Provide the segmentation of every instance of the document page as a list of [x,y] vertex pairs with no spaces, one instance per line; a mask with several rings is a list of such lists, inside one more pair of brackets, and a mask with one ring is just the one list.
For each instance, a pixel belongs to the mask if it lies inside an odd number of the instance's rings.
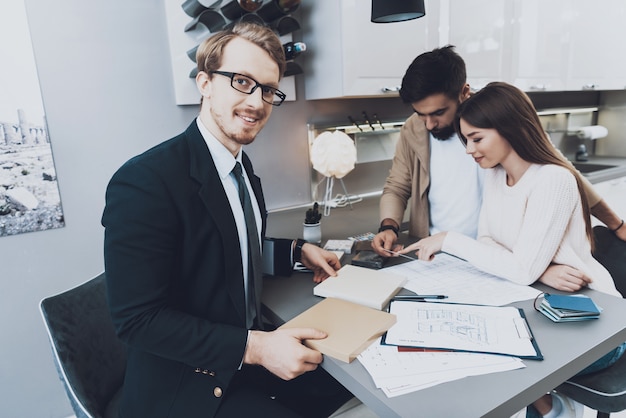
[[525,367],[522,361],[517,357],[475,353],[453,352],[399,352],[397,347],[381,345],[379,339],[357,357],[369,373],[373,380],[376,387],[380,388],[388,397],[392,397],[419,390],[439,384],[469,376],[506,371]]
[[529,286],[520,285],[479,270],[466,261],[445,253],[438,253],[432,261],[423,261],[417,260],[383,269],[407,277],[404,287],[418,294],[437,294],[448,295],[446,302],[502,306],[518,301],[533,299],[541,292]]
[[391,300],[390,313],[396,315],[397,322],[388,330],[384,339],[385,344],[400,346],[433,348],[486,353],[503,354],[529,358],[535,358],[540,354],[533,343],[532,336],[525,319],[518,308],[422,302]]

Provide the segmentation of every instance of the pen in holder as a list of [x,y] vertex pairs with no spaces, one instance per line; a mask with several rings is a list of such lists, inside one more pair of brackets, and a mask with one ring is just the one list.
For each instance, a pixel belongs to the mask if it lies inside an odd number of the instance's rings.
[[319,211],[319,206],[317,202],[315,202],[313,208],[306,210],[305,220],[303,226],[303,239],[308,242],[317,244],[321,244],[322,239],[321,226],[320,222],[322,215]]

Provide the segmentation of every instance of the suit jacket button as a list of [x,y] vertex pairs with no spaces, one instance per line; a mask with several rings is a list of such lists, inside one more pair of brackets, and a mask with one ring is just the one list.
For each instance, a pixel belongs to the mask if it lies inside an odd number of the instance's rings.
[[213,392],[215,397],[219,398],[220,397],[222,396],[223,392],[221,388],[219,387],[215,387]]

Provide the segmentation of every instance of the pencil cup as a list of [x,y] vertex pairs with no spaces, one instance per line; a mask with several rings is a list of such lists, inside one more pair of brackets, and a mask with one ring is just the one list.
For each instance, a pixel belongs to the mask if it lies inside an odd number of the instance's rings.
[[321,223],[317,222],[319,223],[311,224],[303,223],[303,239],[310,243],[320,244],[322,239],[321,227]]

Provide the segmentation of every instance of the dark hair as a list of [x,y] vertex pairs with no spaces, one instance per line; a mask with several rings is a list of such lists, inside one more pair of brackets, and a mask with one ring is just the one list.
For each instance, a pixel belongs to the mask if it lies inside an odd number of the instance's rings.
[[457,99],[466,83],[466,71],[465,62],[454,50],[454,46],[448,45],[422,54],[416,57],[407,70],[403,78],[399,94],[404,103],[414,103],[434,94],[442,93],[452,99]]
[[575,177],[580,195],[585,219],[587,235],[593,251],[594,243],[590,215],[589,204],[583,186],[581,175],[561,153],[556,149],[543,129],[535,108],[530,99],[524,92],[509,84],[501,82],[492,82],[459,105],[454,123],[455,129],[462,142],[466,145],[468,140],[461,134],[460,123],[461,119],[472,126],[483,129],[494,129],[510,144],[513,149],[523,160],[538,164],[551,164],[563,167],[570,171]]

